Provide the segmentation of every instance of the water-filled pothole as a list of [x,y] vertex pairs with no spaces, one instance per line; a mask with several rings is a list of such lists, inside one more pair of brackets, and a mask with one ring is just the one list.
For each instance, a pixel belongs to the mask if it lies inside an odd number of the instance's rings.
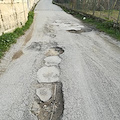
[[59,47],[53,47],[51,48],[47,51],[46,56],[56,56],[64,53],[64,52],[63,48]]
[[81,28],[80,30],[74,29],[67,30],[68,32],[75,33],[79,34],[85,32],[91,32],[93,30],[90,28]]

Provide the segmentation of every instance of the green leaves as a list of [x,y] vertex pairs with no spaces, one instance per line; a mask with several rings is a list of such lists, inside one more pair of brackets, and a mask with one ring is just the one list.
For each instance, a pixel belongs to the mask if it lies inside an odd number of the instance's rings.
[[34,16],[34,12],[32,11],[30,11],[28,15],[28,20],[22,28],[16,28],[13,33],[6,33],[1,36],[0,37],[0,58],[2,58],[2,57],[6,51],[10,48],[11,44],[12,44],[16,43],[16,39],[20,37],[22,35],[24,35],[26,30],[29,29],[29,28],[33,21]]

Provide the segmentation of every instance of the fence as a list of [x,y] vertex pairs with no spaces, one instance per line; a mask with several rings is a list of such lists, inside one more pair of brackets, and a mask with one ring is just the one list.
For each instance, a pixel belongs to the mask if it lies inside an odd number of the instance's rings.
[[53,1],[61,4],[67,7],[68,8],[83,12],[97,17],[110,21],[112,21],[116,23],[120,23],[120,0],[55,0]]

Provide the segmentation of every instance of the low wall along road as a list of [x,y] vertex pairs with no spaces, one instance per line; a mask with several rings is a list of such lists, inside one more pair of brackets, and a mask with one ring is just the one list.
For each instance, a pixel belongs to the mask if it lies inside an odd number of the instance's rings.
[[2,1],[0,0],[0,35],[2,35],[2,33],[11,32],[15,29],[15,28],[20,27],[25,24],[26,20],[27,22],[28,13],[32,8],[39,0],[17,0],[13,2],[12,0],[2,0]]

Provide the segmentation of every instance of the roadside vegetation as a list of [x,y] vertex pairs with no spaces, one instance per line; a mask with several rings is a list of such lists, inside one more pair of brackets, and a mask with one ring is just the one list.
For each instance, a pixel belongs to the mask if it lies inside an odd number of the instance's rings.
[[[94,16],[107,20],[111,21],[116,22],[116,20],[119,24],[120,22],[120,18],[118,21],[117,20],[118,18],[119,10],[109,10],[109,15],[108,14],[108,10],[97,11],[97,9],[94,14]],[[90,11],[84,11],[88,14],[93,15],[93,11],[89,10]],[[109,18],[107,17],[109,16]]]
[[82,21],[91,25],[98,29],[98,30],[106,33],[112,37],[118,40],[120,40],[120,29],[115,27],[116,28],[113,27],[114,25],[112,21],[102,21],[102,22],[98,20],[93,18],[87,17],[83,20],[84,16],[79,14],[72,14],[77,18],[82,20]]
[[[108,20],[104,20],[94,16],[87,14],[84,13],[79,11],[68,8],[60,4],[58,4],[54,2],[53,3],[58,5],[66,12],[70,14],[71,14],[77,18],[81,20],[85,23],[91,26],[93,26],[99,30],[99,31],[107,33],[107,34],[116,39],[120,41],[120,29],[119,24],[120,26],[119,22],[118,24],[116,24],[112,21]],[[86,19],[83,19],[84,18]]]
[[22,35],[24,35],[27,29],[29,29],[30,26],[33,22],[34,15],[34,11],[33,10],[29,12],[28,16],[28,20],[25,24],[25,25],[20,28],[16,28],[12,33],[6,33],[1,35],[0,38],[0,60],[4,55],[7,50],[8,51],[11,45],[12,44],[17,42],[17,38],[18,38]]
[[116,23],[120,23],[120,0],[53,0],[53,1],[62,5],[70,9],[75,10],[89,14],[94,16],[97,17],[101,18],[105,20],[109,20],[114,22]]

